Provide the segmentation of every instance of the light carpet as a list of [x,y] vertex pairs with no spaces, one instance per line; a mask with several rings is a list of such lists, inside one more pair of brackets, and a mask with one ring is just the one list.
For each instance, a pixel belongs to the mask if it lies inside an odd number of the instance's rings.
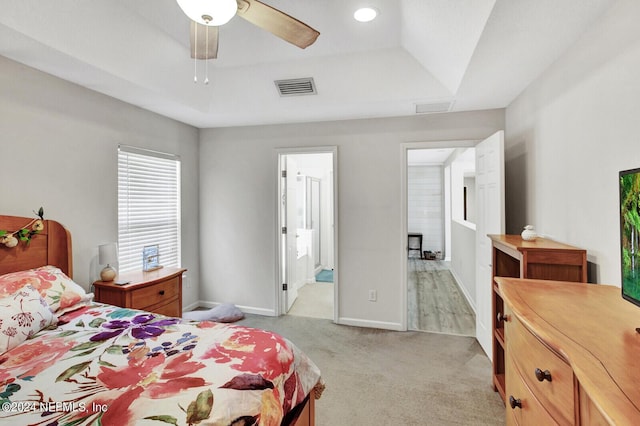
[[290,315],[329,319],[333,319],[334,315],[334,283],[308,283],[298,289],[298,296],[288,313]]
[[293,341],[320,367],[327,388],[316,404],[316,426],[371,425],[504,425],[505,408],[498,394],[494,392],[491,383],[491,364],[474,338],[421,332],[400,332],[336,325],[329,320],[290,316],[274,317],[249,315],[238,323],[274,331]]

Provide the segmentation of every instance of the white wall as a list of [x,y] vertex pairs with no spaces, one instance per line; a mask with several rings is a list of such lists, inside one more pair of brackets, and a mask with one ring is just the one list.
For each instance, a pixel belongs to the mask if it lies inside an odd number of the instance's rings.
[[[422,251],[444,252],[443,173],[442,167],[437,165],[407,165],[407,208],[408,218],[407,223],[408,231],[422,233],[423,237]],[[408,157],[410,162],[412,150],[408,150]]]
[[637,73],[640,68],[640,3],[636,0],[621,0],[616,3],[578,42],[508,107],[506,114],[506,155],[507,231],[518,234],[526,224],[535,225],[537,232],[587,250],[589,261],[597,264],[597,272],[591,280],[620,286],[619,250],[618,171],[640,166],[640,80]]
[[475,270],[476,264],[475,260],[476,248],[476,230],[469,226],[468,222],[463,222],[452,220],[451,223],[452,245],[451,264],[451,271],[456,279],[471,306],[475,310],[477,305],[476,298],[476,274]]
[[0,215],[32,216],[32,211],[43,206],[46,219],[57,220],[71,231],[73,242],[73,279],[86,288],[97,278],[96,263],[98,245],[106,242],[117,241],[117,146],[121,143],[178,154],[182,159],[182,236],[183,266],[189,269],[187,277],[189,288],[185,288],[183,299],[186,305],[198,300],[199,263],[198,258],[199,221],[198,196],[198,129],[160,116],[24,66],[0,56],[0,173]]
[[[451,262],[450,269],[472,308],[476,310],[476,280],[475,265],[476,232],[474,223],[463,220],[463,189],[466,173],[475,172],[475,148],[456,148],[445,162],[445,170],[449,170],[449,176],[450,188],[448,192],[451,198],[450,202],[451,218],[449,225],[450,229],[451,247],[448,257]],[[475,200],[475,186],[472,194]],[[473,207],[475,211],[475,202]]]
[[[276,249],[277,164],[276,148],[292,147],[338,146],[338,169],[335,174],[338,185],[338,258],[336,262],[339,282],[339,321],[343,323],[401,329],[403,313],[401,266],[406,260],[406,236],[401,233],[401,185],[402,143],[430,141],[482,139],[504,127],[504,110],[489,110],[476,112],[426,115],[412,117],[233,128],[201,130],[200,155],[201,258],[203,264],[201,298],[210,302],[229,302],[265,313],[273,313],[275,309]],[[377,290],[378,302],[367,301],[369,289]]]

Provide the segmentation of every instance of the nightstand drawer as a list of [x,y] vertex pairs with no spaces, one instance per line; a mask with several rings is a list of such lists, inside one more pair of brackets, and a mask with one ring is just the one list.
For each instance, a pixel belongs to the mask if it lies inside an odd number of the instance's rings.
[[152,312],[163,315],[171,317],[180,317],[181,313],[179,309],[179,305],[176,301],[162,306],[152,308]]
[[179,280],[177,277],[172,279],[141,288],[133,290],[131,296],[132,307],[138,309],[143,309],[147,307],[169,301],[178,297],[180,291]]

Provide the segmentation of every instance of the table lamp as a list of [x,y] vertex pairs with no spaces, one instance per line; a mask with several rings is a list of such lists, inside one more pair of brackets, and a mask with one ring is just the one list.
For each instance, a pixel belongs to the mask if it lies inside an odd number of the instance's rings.
[[116,270],[109,265],[112,263],[116,263],[118,255],[117,254],[117,243],[107,243],[99,246],[99,256],[98,263],[102,265],[106,265],[100,273],[101,281],[113,281],[117,274]]

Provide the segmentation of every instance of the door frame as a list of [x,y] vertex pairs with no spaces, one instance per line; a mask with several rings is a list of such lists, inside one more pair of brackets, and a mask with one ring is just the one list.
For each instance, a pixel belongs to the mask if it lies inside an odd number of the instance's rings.
[[418,149],[460,148],[465,148],[474,147],[481,140],[453,140],[441,141],[406,142],[401,144],[401,227],[401,234],[399,240],[399,253],[402,253],[403,259],[401,263],[401,287],[402,295],[401,299],[402,317],[401,330],[405,331],[408,330],[408,265],[406,261],[406,256],[408,225],[408,151]]
[[337,322],[339,307],[339,266],[338,243],[339,228],[338,223],[338,146],[318,146],[314,147],[299,147],[275,148],[276,181],[277,183],[276,201],[275,228],[276,232],[274,244],[276,256],[275,281],[275,315],[279,316],[286,313],[286,307],[283,306],[282,287],[282,275],[281,270],[282,260],[281,235],[282,221],[280,204],[281,200],[282,186],[281,170],[282,166],[281,161],[283,156],[287,155],[310,154],[323,154],[327,153],[332,154],[332,171],[333,179],[332,186],[333,234],[334,295],[333,308],[333,323]]

